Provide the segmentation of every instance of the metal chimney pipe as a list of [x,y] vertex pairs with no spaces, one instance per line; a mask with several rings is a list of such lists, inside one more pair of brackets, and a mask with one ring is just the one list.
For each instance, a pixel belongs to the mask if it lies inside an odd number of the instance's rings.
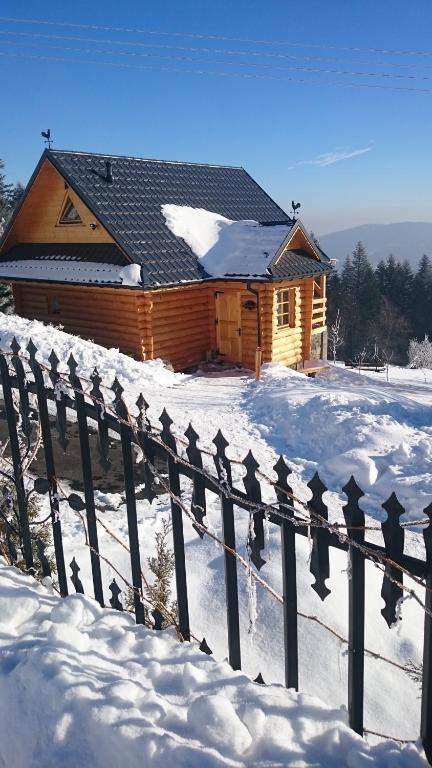
[[106,161],[105,166],[106,164],[106,179],[107,183],[112,184],[113,182],[112,168],[112,164],[111,161]]

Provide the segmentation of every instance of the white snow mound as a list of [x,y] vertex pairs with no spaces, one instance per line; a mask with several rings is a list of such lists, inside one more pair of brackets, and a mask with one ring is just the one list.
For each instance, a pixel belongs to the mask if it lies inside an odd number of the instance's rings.
[[175,236],[180,237],[187,243],[198,258],[209,275],[216,277],[231,275],[253,276],[264,275],[271,261],[291,230],[291,225],[266,226],[252,220],[233,221],[219,214],[205,210],[171,204],[164,204],[161,209],[166,221],[166,225]]
[[130,768],[165,768],[176,765],[191,768],[255,768],[309,765],[328,767],[373,765],[377,768],[419,768],[427,765],[419,748],[413,744],[402,747],[391,741],[371,746],[347,728],[344,709],[331,709],[318,700],[286,690],[281,686],[259,686],[242,674],[202,653],[194,643],[180,643],[168,632],[159,633],[135,625],[131,615],[101,608],[93,600],[78,594],[61,600],[31,578],[4,564],[0,564],[0,601],[8,616],[17,613],[20,632],[4,623],[0,637],[1,666],[0,729],[0,765],[14,768],[47,766],[109,768],[126,765]]

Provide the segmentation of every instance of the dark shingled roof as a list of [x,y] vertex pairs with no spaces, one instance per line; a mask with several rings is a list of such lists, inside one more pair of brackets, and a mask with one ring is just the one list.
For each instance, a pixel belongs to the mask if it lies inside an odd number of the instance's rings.
[[[286,214],[252,178],[243,168],[163,161],[46,149],[29,184],[29,189],[43,161],[48,158],[108,231],[118,245],[77,245],[27,244],[17,245],[1,256],[0,260],[43,259],[69,259],[118,264],[127,264],[129,260],[140,265],[144,288],[210,279],[199,260],[185,241],[174,235],[166,225],[160,206],[167,204],[202,208],[234,220],[253,220],[266,225],[278,224],[295,225],[295,221]],[[302,252],[291,252],[279,259],[276,267],[270,266],[270,270],[261,279],[286,279],[331,271],[327,257],[317,249],[320,261]],[[110,165],[111,180],[107,174],[107,163]]]
[[[134,263],[143,264],[145,285],[166,284],[203,279],[207,276],[195,255],[183,240],[174,236],[166,225],[160,206],[168,203],[206,209],[234,220],[250,219],[265,223],[273,222],[284,223],[290,222],[290,218],[242,168],[150,160],[51,150],[46,153],[52,162],[110,232]],[[106,161],[111,163],[113,182],[106,181]]]
[[308,277],[314,275],[325,274],[332,271],[326,256],[326,261],[322,262],[312,258],[309,254],[300,249],[292,250],[287,249],[282,254],[275,264],[271,266],[271,274],[275,280]]
[[126,265],[129,263],[120,248],[114,244],[58,244],[52,243],[44,244],[40,243],[36,244],[29,244],[25,243],[14,246],[5,253],[0,256],[0,261],[44,260],[67,261],[78,261],[122,265]]

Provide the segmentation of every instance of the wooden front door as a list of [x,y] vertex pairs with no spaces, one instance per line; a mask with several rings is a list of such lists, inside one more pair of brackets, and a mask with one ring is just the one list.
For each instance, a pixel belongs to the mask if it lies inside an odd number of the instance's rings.
[[215,297],[216,313],[216,335],[218,352],[232,362],[241,362],[241,315],[240,292],[218,292]]

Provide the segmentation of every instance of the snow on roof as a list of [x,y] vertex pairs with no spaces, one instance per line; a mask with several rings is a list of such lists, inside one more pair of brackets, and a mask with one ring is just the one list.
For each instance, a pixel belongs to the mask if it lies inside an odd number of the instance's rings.
[[231,275],[251,276],[266,275],[269,265],[292,228],[292,224],[276,225],[261,225],[257,221],[249,220],[234,221],[216,213],[207,210],[171,204],[164,204],[161,209],[168,228],[176,237],[181,237],[189,246],[197,257],[208,274],[214,277],[233,276]]
[[1,262],[1,279],[27,279],[71,283],[98,284],[113,284],[125,286],[140,286],[140,265],[132,264],[126,266],[104,263],[78,261],[80,262],[29,259],[27,260],[13,260]]

